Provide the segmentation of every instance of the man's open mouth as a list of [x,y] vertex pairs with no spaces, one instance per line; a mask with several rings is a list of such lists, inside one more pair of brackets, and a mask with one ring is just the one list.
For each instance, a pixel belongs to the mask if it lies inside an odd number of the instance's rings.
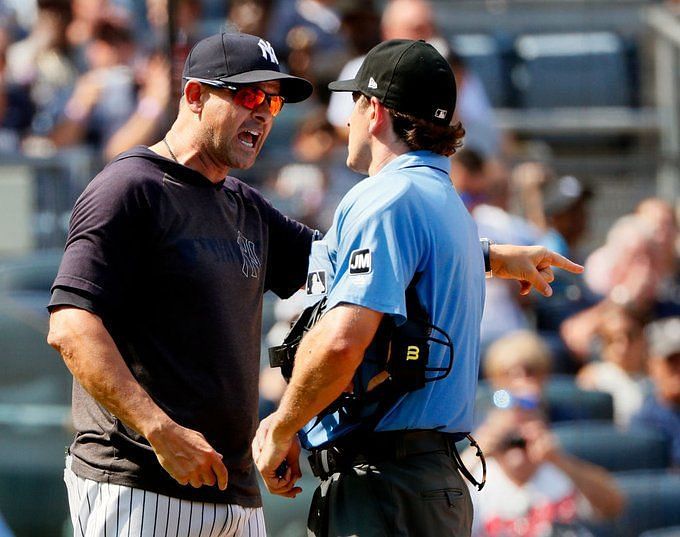
[[258,140],[262,133],[254,130],[245,130],[238,133],[238,138],[241,144],[249,148],[254,148],[256,145]]

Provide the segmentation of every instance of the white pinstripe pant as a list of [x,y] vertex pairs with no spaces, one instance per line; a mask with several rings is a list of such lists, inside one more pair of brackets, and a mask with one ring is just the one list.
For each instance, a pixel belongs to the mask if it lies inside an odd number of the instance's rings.
[[64,472],[64,478],[67,488],[71,518],[74,529],[74,537],[267,537],[262,508],[246,508],[236,505],[186,501],[139,489],[107,483],[102,483],[78,477],[67,467]]

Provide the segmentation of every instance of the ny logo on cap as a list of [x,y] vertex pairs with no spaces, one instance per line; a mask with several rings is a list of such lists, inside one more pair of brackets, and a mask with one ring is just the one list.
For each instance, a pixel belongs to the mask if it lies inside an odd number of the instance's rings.
[[267,41],[260,39],[258,43],[259,48],[261,49],[263,58],[269,57],[269,61],[277,64],[278,65],[279,63],[274,50],[271,44]]
[[434,114],[435,118],[441,119],[445,119],[447,114],[447,110],[441,109],[437,109]]
[[367,87],[370,89],[377,89],[378,87],[377,83],[374,79],[373,77],[370,77]]

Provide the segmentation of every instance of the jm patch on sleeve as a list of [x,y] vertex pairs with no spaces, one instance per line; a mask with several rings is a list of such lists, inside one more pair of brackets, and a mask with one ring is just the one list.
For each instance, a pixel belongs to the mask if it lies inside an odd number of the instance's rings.
[[367,274],[372,272],[372,258],[370,249],[365,249],[360,249],[352,251],[350,256],[349,273],[351,274]]

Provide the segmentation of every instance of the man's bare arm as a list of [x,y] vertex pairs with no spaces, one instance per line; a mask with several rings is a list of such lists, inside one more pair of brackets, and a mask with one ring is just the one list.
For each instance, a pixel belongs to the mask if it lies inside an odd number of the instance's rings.
[[362,361],[366,349],[373,339],[382,318],[382,314],[366,308],[352,305],[340,305],[328,312],[302,341],[296,355],[294,372],[289,385],[283,397],[277,414],[278,418],[272,423],[272,430],[287,436],[293,436],[312,418],[334,401],[350,383],[355,372]]
[[366,308],[352,305],[341,305],[330,310],[312,330],[304,337],[296,354],[294,371],[289,385],[278,409],[269,421],[267,433],[261,451],[256,456],[256,463],[269,490],[276,493],[286,493],[294,483],[284,483],[276,475],[276,470],[289,453],[296,433],[311,419],[336,399],[351,382],[355,371],[361,363],[366,349],[373,339],[382,318],[382,314]]
[[171,476],[181,484],[190,484],[195,487],[218,484],[221,490],[227,489],[227,470],[222,461],[222,456],[211,447],[201,433],[182,427],[171,419],[153,400],[135,379],[120,354],[113,340],[98,316],[81,309],[70,307],[61,307],[51,313],[48,343],[61,354],[67,366],[80,384],[102,405],[125,424],[145,437],[154,449],[160,463]]

